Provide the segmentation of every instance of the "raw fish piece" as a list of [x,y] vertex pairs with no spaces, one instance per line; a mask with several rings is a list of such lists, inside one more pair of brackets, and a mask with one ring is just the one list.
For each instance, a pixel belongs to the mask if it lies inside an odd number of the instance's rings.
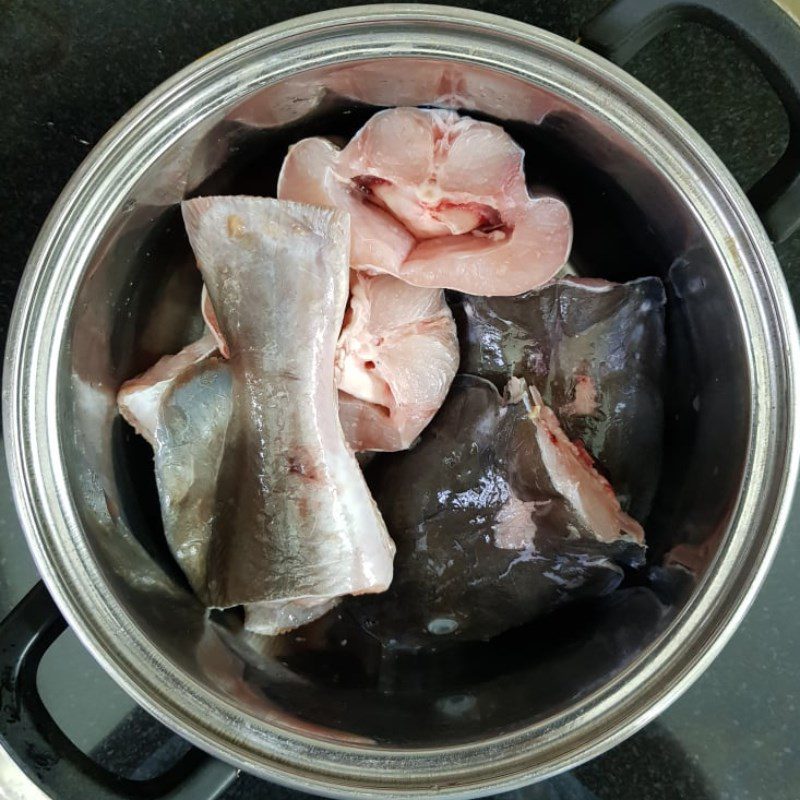
[[461,337],[461,370],[487,378],[501,389],[512,375],[520,377],[539,389],[546,405],[553,409],[570,440],[580,440],[606,473],[626,510],[638,519],[644,519],[650,509],[660,475],[663,429],[663,382],[666,352],[664,320],[665,296],[662,282],[656,278],[642,278],[622,285],[594,279],[567,278],[514,298],[487,298],[463,295],[453,299],[453,309]]
[[176,377],[190,365],[202,362],[216,351],[218,345],[213,335],[209,333],[176,354],[163,356],[157,363],[140,375],[125,382],[120,389],[117,396],[118,408],[124,419],[153,446],[155,446],[155,431],[159,406],[164,393],[171,385]]
[[[154,465],[166,540],[175,559],[186,575],[195,594],[207,605],[208,549],[212,531],[212,514],[220,463],[232,409],[230,370],[223,360],[206,352],[216,353],[212,333],[175,356],[164,356],[155,367],[123,385],[118,397],[119,408],[125,418],[154,448]],[[274,635],[310,622],[330,610],[341,598],[245,603],[245,627],[253,632]],[[189,356],[205,353],[196,361]]]
[[341,594],[383,591],[391,581],[394,548],[352,453],[347,447],[338,418],[333,372],[336,341],[348,296],[348,217],[341,212],[262,198],[220,197],[186,200],[182,206],[188,234],[225,342],[230,350],[229,366],[232,383],[232,408],[213,501],[207,584],[210,605],[219,607],[270,602],[280,616],[286,602],[297,602],[296,609],[323,604]]
[[[354,451],[396,451],[408,448],[440,407],[458,367],[458,341],[452,315],[441,290],[412,286],[389,275],[371,276],[351,270],[351,294],[344,325],[337,345],[335,379],[339,391],[339,415],[348,443]],[[205,286],[201,303],[204,319],[215,336],[221,353],[227,358],[228,350]]]
[[[414,449],[403,453],[376,456],[365,472],[398,549],[393,584],[384,596],[348,600],[348,607],[367,631],[389,647],[413,648],[450,642],[487,639],[525,622],[567,600],[609,593],[621,582],[623,572],[613,561],[637,564],[643,559],[642,532],[637,523],[622,513],[612,491],[565,438],[546,408],[519,400],[505,403],[490,381],[459,374],[441,410]],[[567,489],[568,479],[579,489]]]
[[351,265],[354,269],[393,274],[414,285],[449,288],[482,295],[515,295],[540,285],[550,279],[566,261],[571,246],[572,226],[568,209],[562,201],[552,196],[530,197],[525,184],[523,152],[501,127],[438,109],[395,108],[376,113],[341,151],[324,139],[304,139],[289,149],[278,183],[279,197],[348,210],[352,219]]
[[411,286],[389,275],[371,276],[353,271],[351,275],[351,296],[345,323],[337,347],[337,385],[340,390],[340,417],[348,442],[357,450],[391,450],[407,449],[433,417],[443,402],[458,367],[458,341],[452,315],[441,290]]
[[187,365],[168,382],[159,400],[154,431],[154,463],[165,535],[170,549],[197,596],[206,604],[211,604],[208,589],[209,547],[213,536],[215,509],[215,493],[225,447],[233,400],[230,367],[218,358],[211,357],[197,363]]

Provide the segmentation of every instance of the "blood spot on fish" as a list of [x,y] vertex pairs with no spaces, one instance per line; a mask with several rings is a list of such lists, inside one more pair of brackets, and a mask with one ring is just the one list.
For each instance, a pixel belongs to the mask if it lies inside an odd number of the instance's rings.
[[376,366],[375,362],[371,360],[368,360],[364,362],[364,368],[368,370],[373,370],[377,367]]
[[387,179],[372,175],[357,175],[350,180],[357,190],[368,197],[372,195],[376,186],[391,185],[391,181]]
[[321,477],[316,464],[310,452],[305,448],[300,447],[295,449],[287,455],[287,466],[289,474],[299,476],[311,481],[320,480]]

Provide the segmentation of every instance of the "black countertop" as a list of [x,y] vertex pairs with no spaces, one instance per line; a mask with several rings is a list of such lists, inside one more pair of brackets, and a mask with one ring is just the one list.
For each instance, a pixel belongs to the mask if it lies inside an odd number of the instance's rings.
[[[175,71],[216,46],[261,27],[301,14],[348,4],[291,0],[276,4],[229,0],[223,3],[182,0],[136,0],[113,4],[87,0],[6,0],[0,3],[0,93],[4,113],[0,117],[0,225],[4,260],[0,275],[0,338],[4,339],[15,291],[29,250],[48,210],[73,171],[103,133],[136,101]],[[800,791],[800,693],[797,664],[800,660],[800,635],[796,608],[800,600],[800,506],[798,502],[774,566],[752,611],[723,653],[699,681],[661,717],[623,745],[571,773],[514,795],[529,798],[600,798],[604,800],[687,798],[796,800]],[[683,25],[656,39],[626,67],[669,102],[705,137],[746,188],[772,164],[785,146],[788,128],[784,112],[762,76],[733,43],[698,25]],[[458,5],[511,16],[575,40],[582,23],[605,5],[605,0],[520,0],[508,2],[463,2]],[[35,580],[5,485],[0,493],[0,615],[4,614]],[[74,694],[54,692],[54,716],[75,717],[81,693],[102,684],[105,692],[118,692],[69,635],[62,636],[65,657],[78,678]],[[800,301],[800,231],[777,249],[796,304]],[[246,777],[225,792],[224,798],[279,797],[289,793]],[[123,710],[128,700],[119,693],[115,701]],[[99,712],[88,728],[102,726]]]

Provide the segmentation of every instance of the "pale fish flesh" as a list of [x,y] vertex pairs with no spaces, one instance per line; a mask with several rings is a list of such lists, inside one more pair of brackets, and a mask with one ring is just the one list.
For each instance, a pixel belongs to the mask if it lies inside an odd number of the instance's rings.
[[522,150],[501,127],[440,109],[395,108],[376,113],[342,150],[322,138],[304,139],[290,148],[278,180],[278,197],[346,210],[352,218],[351,266],[356,270],[392,274],[413,285],[453,289],[481,295],[515,295],[545,283],[565,264],[571,247],[572,225],[568,208],[562,200],[551,195],[530,196],[526,187]]
[[348,441],[355,450],[394,451],[408,448],[434,416],[442,404],[458,367],[458,341],[452,315],[441,290],[415,287],[388,275],[371,276],[354,271],[351,275],[351,296],[345,323],[337,347],[337,385],[340,391],[340,418]]

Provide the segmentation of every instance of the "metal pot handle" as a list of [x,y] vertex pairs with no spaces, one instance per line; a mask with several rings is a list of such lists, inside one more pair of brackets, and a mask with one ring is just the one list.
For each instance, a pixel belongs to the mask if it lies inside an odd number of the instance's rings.
[[85,797],[94,800],[168,800],[179,796],[209,800],[218,797],[238,774],[236,769],[193,748],[166,772],[152,779],[139,781],[121,777],[103,768],[82,752],[59,728],[45,707],[37,688],[37,673],[41,658],[66,627],[66,622],[41,581],[40,581],[0,623],[0,744],[36,784],[50,796],[61,798]]
[[749,0],[745,3],[726,0],[616,0],[583,28],[580,42],[618,64],[623,64],[653,38],[678,23],[688,21],[703,23],[715,28],[739,42],[759,67],[781,100],[789,119],[789,140],[786,150],[779,160],[750,190],[749,196],[773,242],[783,241],[800,227],[800,26],[772,0]]

